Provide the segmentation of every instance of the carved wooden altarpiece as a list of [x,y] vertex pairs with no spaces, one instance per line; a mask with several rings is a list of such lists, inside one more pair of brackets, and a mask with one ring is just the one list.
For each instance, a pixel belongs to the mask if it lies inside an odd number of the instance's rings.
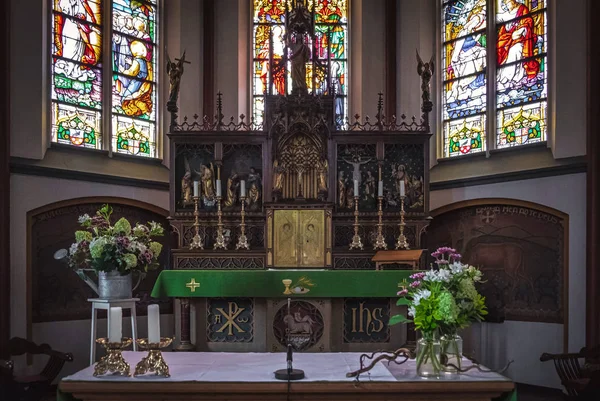
[[[305,83],[295,82],[289,95],[266,95],[264,123],[258,124],[242,115],[238,121],[232,117],[228,120],[222,115],[223,97],[217,94],[217,115],[179,119],[176,105],[170,104],[171,120],[169,136],[171,144],[170,198],[171,224],[178,237],[178,246],[172,251],[173,269],[217,269],[228,270],[302,268],[343,270],[375,270],[374,245],[378,230],[378,180],[383,181],[383,223],[382,230],[388,249],[394,249],[399,234],[400,188],[404,181],[406,221],[405,234],[411,249],[421,249],[421,237],[429,223],[429,113],[433,106],[428,100],[423,102],[421,117],[386,117],[383,113],[383,94],[379,93],[376,118],[360,117],[344,118],[336,112],[336,93],[332,84],[324,93],[311,93]],[[314,27],[304,25],[290,13],[288,30],[295,44],[314,40]],[[359,233],[365,246],[363,250],[349,250],[354,232],[354,205],[353,180],[359,180]],[[245,213],[245,230],[251,250],[236,250],[235,246],[241,233],[241,180],[246,186]],[[198,181],[199,194],[198,223],[204,249],[189,249],[196,231],[193,195],[194,181]],[[189,342],[189,303],[182,300],[182,338]],[[220,216],[227,249],[213,250]],[[333,302],[332,315],[343,316],[345,307],[353,302]],[[215,190],[218,179],[221,183],[222,195],[220,211]],[[362,349],[369,349],[369,338],[361,337]],[[323,66],[325,79],[329,79],[327,66]],[[381,337],[372,345],[381,348]],[[196,338],[199,348],[206,339]],[[262,330],[254,328],[254,338]],[[342,321],[333,326],[345,326]],[[260,313],[257,305],[253,313]],[[388,315],[382,322],[387,325]]]

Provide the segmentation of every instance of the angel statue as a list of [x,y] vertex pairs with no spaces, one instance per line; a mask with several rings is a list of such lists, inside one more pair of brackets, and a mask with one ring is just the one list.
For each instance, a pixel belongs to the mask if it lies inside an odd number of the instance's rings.
[[418,73],[421,78],[421,83],[422,97],[423,103],[431,103],[430,92],[430,88],[429,83],[433,75],[434,67],[434,55],[428,63],[424,63],[421,59],[417,49],[416,55],[418,63],[417,70]]
[[193,204],[192,192],[193,186],[192,178],[192,174],[189,162],[186,157],[184,159],[185,171],[186,171],[181,181],[181,203],[184,207],[188,205]]
[[181,77],[184,71],[184,63],[190,63],[185,60],[185,51],[180,59],[176,59],[176,63],[171,61],[167,54],[167,73],[169,77],[170,84],[169,97],[168,103],[176,104],[179,93]]

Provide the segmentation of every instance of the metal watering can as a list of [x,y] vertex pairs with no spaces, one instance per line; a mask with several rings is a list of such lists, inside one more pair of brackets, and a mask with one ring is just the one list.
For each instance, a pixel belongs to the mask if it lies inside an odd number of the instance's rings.
[[[132,274],[122,275],[117,271],[105,272],[101,271],[97,272],[93,269],[77,269],[75,273],[97,294],[100,299],[128,299],[132,298],[132,294],[139,285],[143,276],[139,274],[135,285],[132,289]],[[67,262],[68,251],[65,249],[61,249],[54,254],[54,258],[65,263]],[[90,272],[96,274],[98,283],[89,275]]]

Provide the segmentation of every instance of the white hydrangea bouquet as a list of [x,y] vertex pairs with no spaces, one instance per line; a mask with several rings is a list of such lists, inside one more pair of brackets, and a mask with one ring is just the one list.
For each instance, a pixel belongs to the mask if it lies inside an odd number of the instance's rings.
[[[451,364],[460,369],[460,362],[462,351],[462,344],[457,342],[457,330],[465,328],[477,321],[481,321],[487,313],[484,297],[480,295],[475,286],[483,278],[480,269],[460,262],[461,256],[454,248],[442,247],[432,253],[436,264],[430,270],[416,273],[410,276],[411,283],[406,281],[400,284],[401,289],[397,295],[401,297],[396,305],[407,305],[409,319],[402,314],[391,317],[389,325],[414,322],[415,329],[420,332],[422,337],[417,345],[417,372],[424,376],[434,376],[443,370],[447,370],[444,365]],[[440,355],[444,356],[444,364],[440,363]]]
[[133,228],[127,219],[121,218],[112,225],[110,219],[113,211],[111,206],[103,205],[92,218],[86,214],[79,217],[79,222],[84,229],[75,232],[75,241],[70,247],[68,257],[68,265],[75,270],[88,269],[93,269],[97,272],[107,272],[118,271],[122,276],[135,271],[144,274],[159,267],[158,258],[162,250],[162,245],[152,239],[165,234],[163,228],[159,223],[151,222],[146,225],[137,223]]

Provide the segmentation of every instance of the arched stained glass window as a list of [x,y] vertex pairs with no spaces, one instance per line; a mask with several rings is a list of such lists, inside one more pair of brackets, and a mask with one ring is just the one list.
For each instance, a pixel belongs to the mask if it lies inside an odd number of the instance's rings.
[[[339,121],[346,117],[348,88],[347,84],[348,64],[347,55],[347,25],[348,19],[347,0],[307,0],[309,11],[314,11],[315,33],[315,43],[310,43],[309,47],[314,51],[310,60],[318,60],[317,64],[326,65],[331,72],[330,83],[321,70],[314,70],[312,62],[307,63],[306,85],[311,93],[324,94],[331,93],[330,85],[335,87],[336,99],[336,114]],[[285,23],[286,9],[291,10],[292,0],[254,0],[253,17],[252,114],[256,123],[261,124],[263,120],[266,94],[281,95],[292,92],[291,81],[285,74],[283,69],[272,68],[284,59],[285,43]]]
[[[442,110],[444,145],[443,157],[451,157],[493,149],[529,144],[546,140],[546,106],[547,88],[546,49],[547,45],[546,0],[442,0],[442,73],[443,81]],[[489,15],[490,11],[494,17],[491,25]],[[490,78],[492,69],[496,76]],[[495,50],[489,49],[494,44]]]
[[[52,130],[54,142],[90,148],[106,149],[110,146],[114,152],[139,156],[156,157],[156,113],[157,17],[157,5],[155,0],[53,0],[52,83]],[[110,48],[104,41],[104,35],[110,35]],[[112,27],[102,23],[106,21],[112,21]],[[111,63],[103,63],[108,55]]]

